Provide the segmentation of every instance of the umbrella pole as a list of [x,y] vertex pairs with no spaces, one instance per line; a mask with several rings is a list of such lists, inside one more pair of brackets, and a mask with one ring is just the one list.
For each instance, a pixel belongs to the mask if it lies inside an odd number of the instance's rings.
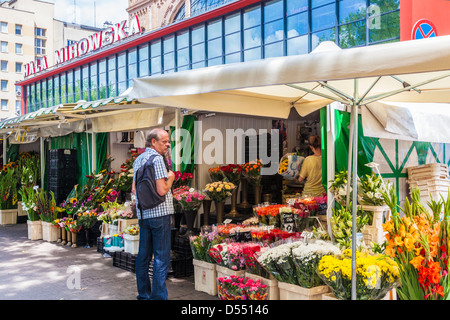
[[358,142],[358,106],[357,102],[358,88],[358,81],[359,80],[355,79],[354,86],[354,101],[352,106],[353,124],[354,125],[353,132],[353,145],[352,149],[353,157],[353,174],[352,178],[353,182],[352,209],[352,282],[352,287],[351,296],[352,300],[357,300],[356,293],[356,231],[357,209],[357,168]]

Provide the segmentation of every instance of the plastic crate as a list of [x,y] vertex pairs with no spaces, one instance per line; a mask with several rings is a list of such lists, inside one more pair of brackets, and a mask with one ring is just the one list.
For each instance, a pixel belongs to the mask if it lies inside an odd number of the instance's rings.
[[75,149],[51,149],[53,150],[49,150],[49,159],[76,159],[77,155],[77,150]]
[[184,235],[178,235],[174,237],[173,249],[174,253],[179,256],[190,258],[192,257],[192,251],[190,246],[189,237],[188,237]]
[[188,258],[180,256],[176,256],[172,259],[171,264],[173,272],[173,276],[176,278],[188,277],[194,273],[193,258]]

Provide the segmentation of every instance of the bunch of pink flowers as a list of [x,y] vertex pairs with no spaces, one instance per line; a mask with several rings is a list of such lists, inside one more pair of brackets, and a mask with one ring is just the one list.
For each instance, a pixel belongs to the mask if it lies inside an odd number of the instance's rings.
[[203,200],[205,199],[205,195],[204,195],[200,192],[192,188],[189,189],[185,188],[176,188],[178,189],[174,190],[173,196],[174,200],[178,202],[182,207],[185,211],[197,211],[201,205]]
[[255,280],[248,278],[231,275],[232,276],[221,277],[217,278],[218,284],[218,290],[219,296],[221,300],[267,300],[268,297],[267,286],[261,283],[261,280]]

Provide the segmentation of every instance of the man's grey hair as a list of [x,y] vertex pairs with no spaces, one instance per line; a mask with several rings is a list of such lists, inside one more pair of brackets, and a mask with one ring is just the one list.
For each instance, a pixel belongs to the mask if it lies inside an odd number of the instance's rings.
[[145,146],[148,147],[152,147],[152,141],[154,138],[157,142],[158,141],[161,139],[161,133],[166,131],[160,128],[154,128],[156,129],[152,129],[147,136]]

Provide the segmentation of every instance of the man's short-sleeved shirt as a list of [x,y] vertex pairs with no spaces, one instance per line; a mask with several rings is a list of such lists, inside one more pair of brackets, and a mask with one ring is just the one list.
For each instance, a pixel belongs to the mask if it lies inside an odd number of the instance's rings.
[[[158,180],[163,178],[165,179],[169,176],[162,156],[158,152],[151,148],[147,148],[142,154],[137,157],[133,164],[133,176],[134,182],[137,170],[147,162],[151,155],[155,154],[159,155],[154,158],[153,162],[155,170],[155,179]],[[165,201],[160,204],[154,208],[145,210],[141,214],[141,210],[138,208],[138,201],[136,197],[136,207],[138,219],[143,219],[159,217],[167,215],[174,214],[173,201],[171,190],[165,195]]]

